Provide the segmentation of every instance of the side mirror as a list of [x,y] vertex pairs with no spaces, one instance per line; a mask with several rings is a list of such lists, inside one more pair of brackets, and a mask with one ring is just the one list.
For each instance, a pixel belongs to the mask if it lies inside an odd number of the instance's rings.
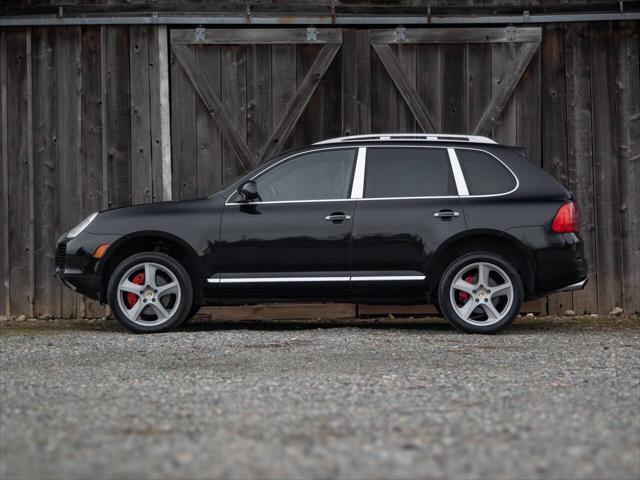
[[243,183],[238,187],[238,191],[245,201],[250,201],[255,200],[258,196],[257,186],[255,182],[250,180]]

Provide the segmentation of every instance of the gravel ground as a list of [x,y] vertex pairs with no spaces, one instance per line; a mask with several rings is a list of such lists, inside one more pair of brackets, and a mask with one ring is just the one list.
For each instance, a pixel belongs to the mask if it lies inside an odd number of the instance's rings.
[[123,333],[113,321],[0,323],[0,478],[19,478],[441,478],[640,478],[640,318],[522,318],[500,336],[474,336],[458,333],[438,320],[360,320],[335,324],[194,322],[177,333],[141,336]]

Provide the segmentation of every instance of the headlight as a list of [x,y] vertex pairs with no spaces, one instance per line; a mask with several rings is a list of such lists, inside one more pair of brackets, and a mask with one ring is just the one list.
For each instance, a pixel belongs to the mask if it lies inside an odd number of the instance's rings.
[[99,212],[94,212],[77,225],[70,230],[67,234],[67,238],[75,238],[79,234],[95,219]]

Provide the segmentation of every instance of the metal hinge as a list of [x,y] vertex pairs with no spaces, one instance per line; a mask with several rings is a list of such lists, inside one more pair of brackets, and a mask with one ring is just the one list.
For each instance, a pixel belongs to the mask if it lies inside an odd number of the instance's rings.
[[195,42],[202,43],[205,41],[205,35],[206,37],[205,28],[201,27],[197,27],[195,30]]
[[402,27],[397,27],[394,33],[395,33],[395,39],[396,43],[402,43],[407,41],[407,37],[406,28]]
[[318,34],[317,28],[313,27],[308,27],[306,30],[306,38],[308,42],[316,42],[317,40],[317,32]]

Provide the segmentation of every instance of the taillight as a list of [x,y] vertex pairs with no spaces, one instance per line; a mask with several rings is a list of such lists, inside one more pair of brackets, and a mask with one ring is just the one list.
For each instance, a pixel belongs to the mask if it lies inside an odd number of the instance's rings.
[[574,202],[568,202],[561,206],[554,218],[552,225],[552,231],[559,233],[574,233],[579,231],[579,217],[577,208]]

